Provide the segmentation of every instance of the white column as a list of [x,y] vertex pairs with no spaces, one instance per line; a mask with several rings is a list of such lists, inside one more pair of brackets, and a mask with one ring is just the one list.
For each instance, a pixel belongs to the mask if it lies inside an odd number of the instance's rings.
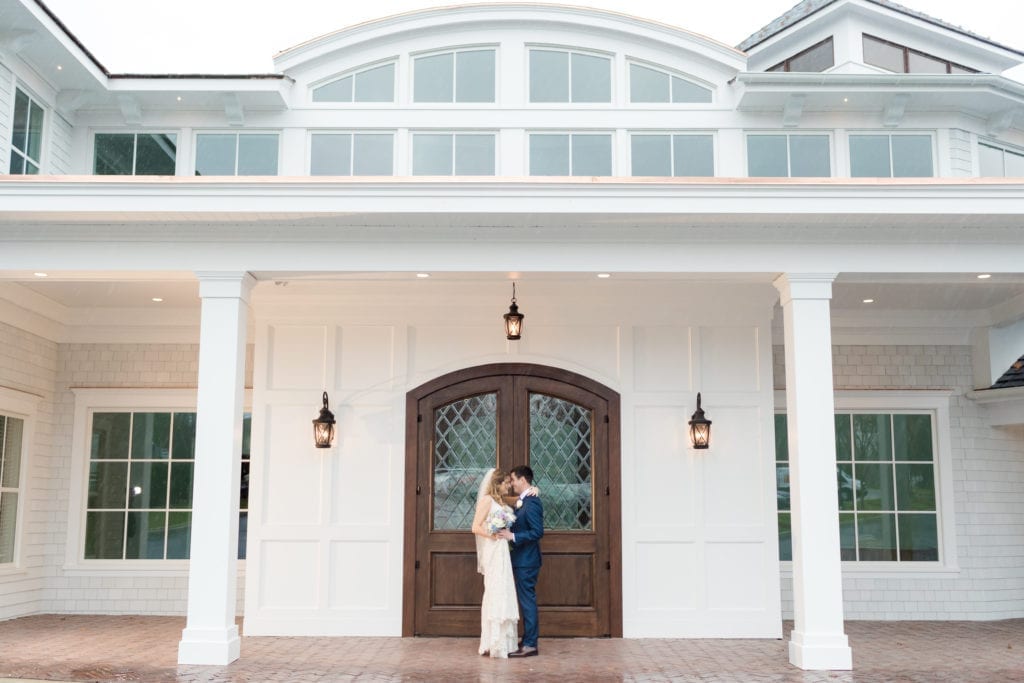
[[773,283],[780,292],[784,316],[787,408],[793,561],[794,624],[789,647],[790,662],[804,670],[848,670],[852,668],[852,653],[843,629],[844,623],[838,515],[830,311],[831,286],[835,273],[822,274],[784,274]]
[[198,376],[197,413],[191,544],[189,570],[187,623],[179,645],[178,662],[182,664],[226,665],[239,657],[240,645],[238,629],[235,623],[236,601],[239,486],[247,319],[249,296],[255,281],[249,273],[198,273],[202,303]]

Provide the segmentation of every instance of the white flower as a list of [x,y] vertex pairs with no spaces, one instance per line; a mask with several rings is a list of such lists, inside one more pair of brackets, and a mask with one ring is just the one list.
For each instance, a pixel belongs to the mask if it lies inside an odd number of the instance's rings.
[[522,507],[523,503],[522,499],[518,499],[520,500],[517,500],[515,505],[516,509],[518,509]]

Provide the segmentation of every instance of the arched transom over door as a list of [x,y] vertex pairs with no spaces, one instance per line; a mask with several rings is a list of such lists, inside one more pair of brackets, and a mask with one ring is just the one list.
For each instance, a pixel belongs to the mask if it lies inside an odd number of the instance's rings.
[[475,541],[470,530],[478,486],[488,468],[507,470],[522,463],[531,466],[544,503],[545,535],[541,544],[543,563],[537,588],[541,636],[621,636],[621,522],[619,466],[619,396],[615,392],[580,375],[555,368],[524,364],[497,364],[463,370],[434,380],[408,393],[405,518],[403,635],[479,636],[483,578],[476,572]]

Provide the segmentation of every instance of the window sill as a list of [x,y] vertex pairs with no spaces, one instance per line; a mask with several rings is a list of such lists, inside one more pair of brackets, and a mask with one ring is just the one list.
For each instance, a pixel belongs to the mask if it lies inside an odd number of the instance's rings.
[[[885,563],[875,562],[865,563],[843,562],[841,571],[844,578],[855,579],[928,579],[959,578],[960,570],[957,565],[949,565],[938,562],[904,563]],[[791,579],[793,572],[793,565],[791,561],[780,561],[780,574],[782,578]]]
[[[104,576],[114,577],[118,576],[141,575],[152,577],[189,577],[189,562],[185,560],[120,561],[97,560],[65,565],[62,569],[63,576],[87,576],[91,577]],[[238,571],[245,571],[245,560],[237,560]]]

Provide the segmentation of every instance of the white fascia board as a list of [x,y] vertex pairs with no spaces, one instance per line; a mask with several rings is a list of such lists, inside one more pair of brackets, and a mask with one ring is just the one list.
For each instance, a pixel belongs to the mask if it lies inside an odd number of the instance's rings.
[[882,73],[841,73],[825,72],[821,73],[773,72],[742,72],[736,75],[736,81],[745,86],[749,92],[760,91],[777,91],[787,95],[791,93],[835,90],[840,89],[845,92],[876,92],[880,91],[911,92],[962,92],[966,95],[973,95],[980,88],[986,88],[1003,96],[1015,103],[1024,103],[1024,84],[997,74],[904,74]]
[[392,39],[398,34],[434,33],[475,25],[499,26],[526,22],[530,25],[557,25],[567,30],[608,33],[628,33],[636,38],[665,44],[722,63],[727,69],[738,70],[745,68],[747,59],[743,52],[711,38],[676,27],[621,13],[591,8],[522,3],[524,4],[449,6],[409,12],[363,23],[324,35],[283,51],[274,56],[275,69],[285,72],[295,70],[339,50],[348,50],[369,42]]
[[483,214],[625,214],[714,215],[785,214],[886,216],[891,215],[996,216],[1024,214],[1024,179],[813,179],[749,179],[745,178],[677,179],[588,178],[584,179],[488,178],[455,180],[407,178],[261,178],[127,177],[113,180],[97,176],[0,176],[0,222],[6,214],[28,224],[41,221],[61,223],[60,217],[110,213],[130,222],[132,214],[186,218],[204,213],[250,220],[257,214],[271,213],[296,215],[369,213],[398,215],[422,213]]

